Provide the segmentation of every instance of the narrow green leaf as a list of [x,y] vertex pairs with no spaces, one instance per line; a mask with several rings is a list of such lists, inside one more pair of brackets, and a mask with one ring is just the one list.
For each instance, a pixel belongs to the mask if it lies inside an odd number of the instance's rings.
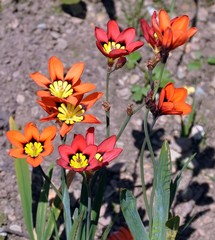
[[185,122],[182,118],[181,123],[181,136],[184,137],[188,137],[192,129],[192,127],[194,123],[196,115],[196,106],[194,101],[192,105],[192,110],[188,117],[187,121]]
[[[36,222],[36,228],[37,238],[41,240],[46,240],[44,237],[46,222],[47,218],[47,209],[49,209],[48,197],[50,188],[50,184],[49,182],[45,180],[44,185],[41,191],[40,196],[40,197],[37,209]],[[52,165],[49,170],[48,175],[48,176],[51,181],[53,169],[54,165]]]
[[[84,215],[84,212],[80,212],[80,214],[74,219],[73,224],[71,229],[70,238],[71,239],[76,240],[80,240],[81,238],[81,232]],[[77,213],[77,211],[74,212],[76,213],[75,216]]]
[[207,63],[211,65],[215,65],[215,57],[210,57],[207,59]]
[[136,207],[136,200],[132,193],[126,189],[124,189],[121,191],[120,198],[120,203],[123,214],[123,215],[132,234],[134,238],[134,240],[149,240],[148,235],[142,222]]
[[62,194],[63,198],[64,214],[64,220],[65,224],[66,232],[67,239],[70,239],[70,234],[72,225],[71,216],[70,205],[70,201],[68,189],[67,187],[65,178],[66,178],[65,170],[62,167]]
[[155,192],[155,201],[154,214],[152,230],[152,240],[166,240],[166,229],[165,225],[168,219],[169,211],[170,188],[171,174],[171,159],[169,146],[167,141],[164,141],[163,145],[162,146],[161,151],[158,162],[157,170],[156,183],[157,181]]
[[[29,236],[30,240],[34,240],[33,228],[32,211],[32,198],[31,181],[29,169],[26,159],[15,159],[15,169],[18,187],[21,199],[21,203],[23,211],[23,215],[26,227],[29,234]],[[13,118],[11,116],[9,120],[10,130],[17,130],[17,127]]]
[[166,240],[175,240],[177,233],[179,228],[180,220],[179,216],[176,216],[171,218],[166,222],[167,232],[167,236]]
[[62,0],[60,1],[64,4],[77,4],[81,1],[79,0]]
[[197,70],[201,68],[202,66],[200,59],[197,59],[191,62],[187,65],[188,70],[191,70],[189,71],[193,70]]
[[114,223],[114,221],[112,221],[105,230],[103,234],[102,235],[101,240],[106,240]]
[[187,161],[184,165],[183,167],[177,175],[174,180],[171,181],[170,186],[170,208],[174,200],[177,190],[182,178],[182,175],[184,171],[188,166],[189,164],[194,158],[196,154],[193,154]]

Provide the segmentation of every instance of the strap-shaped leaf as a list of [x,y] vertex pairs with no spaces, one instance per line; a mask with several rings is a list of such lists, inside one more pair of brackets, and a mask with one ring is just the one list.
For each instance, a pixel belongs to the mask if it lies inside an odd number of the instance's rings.
[[177,233],[179,228],[180,220],[179,216],[177,216],[170,218],[166,223],[167,231],[167,235],[166,240],[175,240]]
[[[29,234],[29,236],[30,240],[34,240],[33,228],[32,211],[32,197],[31,182],[29,168],[26,159],[15,159],[15,169],[18,186],[19,191],[21,200],[21,203],[23,211],[23,215],[26,227]],[[10,130],[17,130],[17,128],[15,122],[11,116],[9,120]]]
[[168,145],[167,141],[164,141],[159,158],[157,169],[156,183],[155,194],[155,203],[153,219],[152,234],[152,240],[165,240],[166,238],[166,227],[165,225],[168,219],[169,209],[170,190],[171,172],[171,161],[169,145]]
[[[43,187],[40,194],[40,197],[37,209],[36,222],[36,228],[37,238],[43,240],[45,240],[44,236],[47,217],[47,211],[49,208],[48,198],[50,186],[50,184],[49,182],[45,180]],[[52,165],[49,170],[48,176],[51,181],[53,169],[54,165]]]
[[148,235],[142,222],[136,207],[136,200],[132,193],[126,189],[124,189],[121,191],[120,198],[120,203],[123,214],[129,228],[135,240],[149,240]]

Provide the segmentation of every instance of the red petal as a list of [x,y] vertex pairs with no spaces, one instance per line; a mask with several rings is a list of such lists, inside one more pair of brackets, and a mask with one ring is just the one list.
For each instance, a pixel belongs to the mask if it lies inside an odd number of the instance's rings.
[[98,152],[101,153],[105,152],[112,151],[116,143],[116,136],[114,135],[106,139],[101,143],[99,144],[98,148]]
[[109,162],[108,163],[115,159],[115,158],[119,156],[123,149],[119,148],[114,148],[116,149],[111,150],[113,151],[107,152],[103,155],[103,162],[105,163]]
[[113,49],[108,55],[109,58],[113,58],[113,59],[124,56],[129,54],[130,53],[126,50],[128,49]]
[[130,53],[136,50],[144,45],[144,43],[140,41],[136,41],[131,43],[125,48],[128,50],[129,54]]
[[118,37],[120,33],[119,27],[116,21],[112,20],[110,20],[107,25],[107,35],[108,41],[106,42],[111,41],[117,42],[116,41],[116,40]]
[[87,130],[86,135],[86,139],[87,145],[91,145],[90,144],[94,145],[95,140],[94,131],[95,130],[94,127],[91,127]]
[[98,41],[104,43],[108,43],[108,39],[107,34],[103,29],[96,27],[95,30],[95,36]]
[[68,165],[69,161],[69,155],[72,155],[76,153],[72,147],[68,145],[62,145],[58,147],[58,150],[62,160],[65,161]]
[[136,34],[135,31],[135,29],[133,28],[128,28],[124,30],[123,30],[117,38],[116,41],[118,43],[125,43],[126,46],[131,43],[134,39]]
[[87,146],[87,144],[85,138],[80,134],[79,134],[75,136],[71,144],[71,147],[72,149],[75,153],[80,151],[81,152],[83,153]]

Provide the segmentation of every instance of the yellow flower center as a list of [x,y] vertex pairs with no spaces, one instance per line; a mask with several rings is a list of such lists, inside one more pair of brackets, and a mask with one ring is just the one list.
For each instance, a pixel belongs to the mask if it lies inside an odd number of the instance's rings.
[[36,157],[43,151],[43,147],[41,143],[39,142],[30,142],[26,144],[24,150],[26,154],[27,154],[31,157]]
[[50,84],[49,88],[52,95],[60,98],[66,98],[71,95],[72,95],[73,91],[71,84],[70,85],[67,81],[63,81],[59,80],[60,81],[55,81],[51,84]]
[[103,45],[104,51],[108,53],[110,53],[112,50],[117,49],[125,49],[125,46],[124,46],[119,43],[109,41],[108,44],[106,43]]
[[102,155],[100,153],[96,153],[95,158],[100,162],[104,161],[103,160]]
[[89,165],[88,162],[87,156],[81,153],[77,153],[73,155],[72,156],[70,160],[69,165],[74,168],[80,168],[87,167]]
[[85,110],[83,109],[82,105],[78,105],[76,108],[74,105],[67,103],[68,104],[62,103],[58,109],[59,112],[57,116],[59,119],[67,124],[71,124],[71,125],[75,123],[76,122],[81,122],[84,118],[83,113],[84,115]]

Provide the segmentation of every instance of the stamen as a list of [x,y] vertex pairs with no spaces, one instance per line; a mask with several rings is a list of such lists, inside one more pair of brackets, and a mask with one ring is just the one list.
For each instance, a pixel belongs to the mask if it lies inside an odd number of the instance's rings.
[[41,143],[39,142],[31,142],[26,144],[24,149],[26,154],[32,157],[36,157],[43,151],[43,147]]
[[67,124],[71,124],[71,125],[75,123],[75,122],[79,122],[83,121],[84,117],[83,115],[85,111],[82,106],[83,105],[78,105],[76,108],[74,105],[67,103],[68,104],[62,103],[58,109],[59,112],[57,116],[59,119]]
[[108,44],[106,43],[103,45],[104,51],[108,53],[110,53],[112,50],[117,49],[125,49],[125,46],[120,44],[120,43],[113,42],[109,41]]
[[85,155],[81,153],[77,153],[73,155],[72,156],[70,160],[69,165],[74,168],[81,168],[86,167],[90,164],[88,164],[88,160],[86,156],[87,155]]
[[67,82],[68,81],[64,81],[58,80],[60,81],[55,81],[51,84],[50,84],[49,88],[52,95],[60,98],[66,98],[71,95],[72,95],[73,92],[72,85]]
[[96,153],[95,158],[100,162],[104,161],[103,160],[102,155],[100,153]]

